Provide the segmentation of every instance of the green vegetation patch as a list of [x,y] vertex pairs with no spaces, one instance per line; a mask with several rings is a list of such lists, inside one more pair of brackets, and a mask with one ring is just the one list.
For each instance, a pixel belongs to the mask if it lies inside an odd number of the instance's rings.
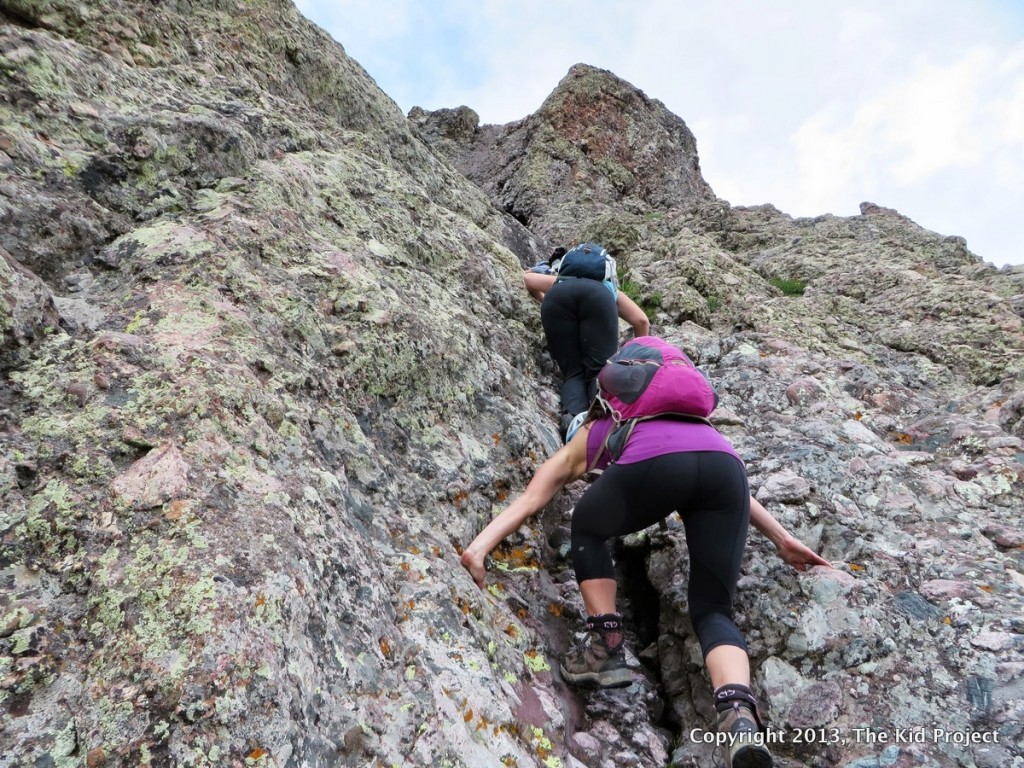
[[619,289],[637,304],[644,312],[652,323],[655,315],[662,305],[663,298],[660,293],[652,293],[645,296],[642,289],[639,284],[624,277],[620,268],[619,273]]
[[780,290],[787,296],[803,296],[806,286],[806,282],[793,278],[780,278],[776,277],[769,279],[769,283]]

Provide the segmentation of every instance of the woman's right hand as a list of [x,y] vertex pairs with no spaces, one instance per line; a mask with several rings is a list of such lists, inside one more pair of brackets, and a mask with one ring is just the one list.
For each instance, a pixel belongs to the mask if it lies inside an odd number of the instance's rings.
[[474,581],[480,589],[484,588],[485,577],[486,573],[485,556],[474,552],[471,547],[463,551],[460,559],[462,564],[470,574]]

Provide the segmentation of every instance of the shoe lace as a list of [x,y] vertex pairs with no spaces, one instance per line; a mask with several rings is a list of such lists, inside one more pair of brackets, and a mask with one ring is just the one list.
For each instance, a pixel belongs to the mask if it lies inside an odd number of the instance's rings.
[[591,647],[594,631],[587,631],[582,638],[576,642],[572,649],[568,654],[570,656],[582,656]]

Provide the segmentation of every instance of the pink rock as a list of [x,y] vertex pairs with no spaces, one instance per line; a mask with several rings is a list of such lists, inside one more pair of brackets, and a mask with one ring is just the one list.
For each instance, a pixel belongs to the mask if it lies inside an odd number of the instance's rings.
[[1017,530],[1000,524],[993,524],[985,527],[983,531],[984,535],[993,541],[997,546],[1007,549],[1019,548],[1024,546],[1024,531]]
[[136,509],[144,509],[154,507],[185,495],[188,487],[188,466],[175,446],[170,444],[152,450],[133,464],[121,475],[112,482],[113,494]]
[[982,649],[996,652],[1006,650],[1013,647],[1015,643],[1015,635],[1007,632],[983,632],[970,639],[970,643],[974,646]]
[[869,466],[866,460],[860,456],[856,456],[850,460],[848,465],[851,472],[858,473],[862,473],[869,470]]
[[975,585],[969,582],[940,579],[935,579],[922,584],[919,590],[920,594],[931,601],[937,601],[948,600],[952,598],[970,599],[979,595],[980,591]]
[[870,405],[883,411],[889,413],[895,413],[899,411],[901,407],[901,399],[895,392],[888,391],[871,394],[866,400]]
[[794,382],[787,388],[786,392],[787,398],[792,405],[805,405],[820,399],[824,392],[824,390],[820,383],[816,379],[809,377],[805,377]]
[[762,496],[769,501],[778,501],[784,503],[794,503],[806,500],[811,495],[811,485],[807,480],[790,471],[784,471],[768,476],[764,481],[758,494],[759,500]]

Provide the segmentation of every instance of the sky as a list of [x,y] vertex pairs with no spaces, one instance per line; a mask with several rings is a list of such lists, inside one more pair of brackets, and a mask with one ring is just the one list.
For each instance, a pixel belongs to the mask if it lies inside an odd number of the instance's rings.
[[996,266],[1024,264],[1024,2],[1018,0],[521,0],[295,0],[299,11],[334,37],[406,114],[415,105],[429,110],[469,106],[485,124],[505,124],[535,112],[573,65],[580,62],[612,71],[684,120],[696,137],[702,173],[717,196],[736,206],[770,203],[791,216],[858,215],[861,201],[893,208],[930,231],[964,237],[971,252]]

